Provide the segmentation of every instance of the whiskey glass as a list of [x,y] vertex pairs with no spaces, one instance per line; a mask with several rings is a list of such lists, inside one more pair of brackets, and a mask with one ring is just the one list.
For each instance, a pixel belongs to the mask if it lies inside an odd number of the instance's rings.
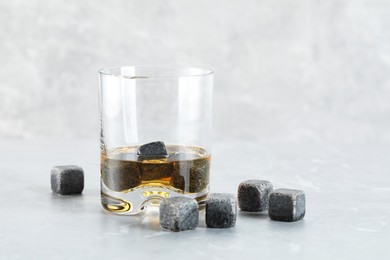
[[101,193],[101,202],[104,209],[110,212],[128,215],[140,213],[149,206],[158,205],[163,198],[178,196],[184,196],[196,199],[201,206],[204,202],[209,191],[209,186],[212,139],[212,109],[213,71],[199,68],[179,68],[159,66],[126,66],[128,67],[104,68],[99,71],[100,78],[99,101],[100,105]]

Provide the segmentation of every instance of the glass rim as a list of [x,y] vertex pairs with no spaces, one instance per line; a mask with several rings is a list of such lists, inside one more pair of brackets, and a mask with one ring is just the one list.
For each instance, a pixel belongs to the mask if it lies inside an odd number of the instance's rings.
[[[156,79],[163,78],[167,79],[171,78],[194,77],[199,77],[213,75],[214,71],[210,69],[206,69],[197,67],[182,67],[166,66],[144,65],[133,65],[129,66],[107,67],[102,68],[98,70],[99,74],[102,75],[118,77],[129,79]],[[146,72],[144,75],[140,75],[128,76],[121,73],[114,73],[113,71],[116,70],[119,72],[124,68],[143,69],[170,70],[178,72],[180,71],[182,72],[187,71],[186,73],[178,73],[177,75],[171,74],[173,75],[149,75]],[[190,73],[189,71],[198,71],[198,73]]]

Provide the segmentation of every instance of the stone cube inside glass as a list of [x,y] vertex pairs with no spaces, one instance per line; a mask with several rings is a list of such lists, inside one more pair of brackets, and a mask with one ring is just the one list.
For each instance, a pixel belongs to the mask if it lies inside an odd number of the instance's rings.
[[163,198],[179,196],[194,198],[200,203],[204,202],[209,191],[211,146],[213,72],[209,70],[196,68],[180,68],[145,66],[128,66],[130,67],[108,68],[100,70],[100,112],[101,134],[100,138],[101,154],[101,201],[104,209],[111,212],[130,215],[139,213],[151,205],[158,205]]

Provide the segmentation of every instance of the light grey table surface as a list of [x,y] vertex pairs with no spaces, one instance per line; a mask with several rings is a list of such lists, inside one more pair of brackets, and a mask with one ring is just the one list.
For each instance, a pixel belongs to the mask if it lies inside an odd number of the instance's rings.
[[[144,259],[152,257],[156,259],[261,259],[268,257],[276,259],[390,259],[390,172],[390,145],[282,144],[215,143],[213,150],[211,192],[235,192],[240,181],[254,178],[270,180],[276,188],[292,188],[305,190],[307,200],[307,210],[305,219],[296,223],[271,222],[266,213],[250,214],[239,212],[236,227],[229,229],[210,229],[205,227],[204,216],[197,230],[177,233],[163,231],[159,226],[157,210],[152,210],[141,216],[119,216],[105,213],[100,205],[99,184],[99,146],[97,140],[33,140],[27,141],[1,140],[0,163],[1,178],[0,201],[0,259]],[[50,192],[50,172],[52,165],[75,164],[83,167],[86,175],[85,189],[81,196],[59,196]]]

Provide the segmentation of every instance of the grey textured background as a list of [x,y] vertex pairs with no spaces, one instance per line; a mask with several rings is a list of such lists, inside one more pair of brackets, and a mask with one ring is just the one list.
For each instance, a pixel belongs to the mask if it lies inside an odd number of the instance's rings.
[[338,0],[320,1],[308,0],[198,1],[188,0],[166,1],[86,1],[72,0],[30,1],[0,0],[0,57],[3,65],[0,71],[0,137],[31,138],[47,137],[62,138],[98,137],[98,69],[107,66],[132,65],[164,65],[205,67],[215,70],[215,102],[214,119],[215,139],[220,140],[238,139],[243,140],[301,142],[390,142],[390,0]]

